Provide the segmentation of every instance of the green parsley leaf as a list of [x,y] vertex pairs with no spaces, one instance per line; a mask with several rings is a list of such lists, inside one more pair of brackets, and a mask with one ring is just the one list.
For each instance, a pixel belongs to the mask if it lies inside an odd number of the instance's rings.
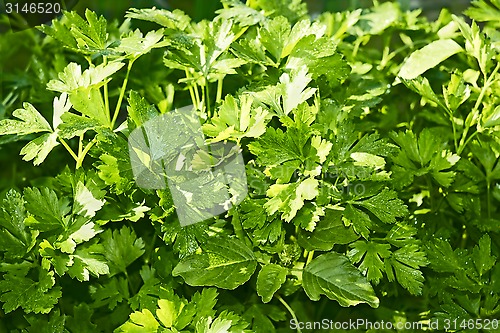
[[257,292],[259,296],[261,296],[263,302],[266,303],[270,302],[273,296],[276,292],[286,280],[287,270],[283,267],[276,264],[269,264],[262,267],[257,277]]
[[36,238],[39,232],[34,230],[30,231],[25,224],[25,221],[27,214],[25,207],[25,203],[19,192],[12,190],[8,190],[0,208],[0,252],[5,252],[6,258],[22,258],[35,244]]
[[8,119],[0,120],[0,135],[6,135],[10,134],[23,135],[42,132],[53,132],[49,124],[41,114],[36,110],[34,106],[29,103],[23,103],[23,108],[15,110],[12,115],[20,120],[12,120]]
[[354,231],[352,227],[346,227],[343,222],[342,218],[343,214],[342,211],[328,209],[323,218],[321,218],[312,232],[301,230],[298,235],[298,243],[308,251],[318,250],[323,251],[331,251],[335,244],[347,244],[352,242],[359,238],[359,237]]
[[422,74],[429,69],[434,67],[453,55],[463,50],[453,39],[440,39],[428,44],[421,49],[416,51],[410,55],[401,68],[399,72],[398,76],[404,79],[411,80]]
[[356,263],[362,262],[358,268],[362,270],[363,274],[367,276],[368,281],[378,284],[383,276],[382,272],[385,270],[383,260],[391,256],[390,245],[388,244],[382,244],[373,242],[357,241],[349,245],[353,249],[349,251],[348,255],[353,262]]
[[127,267],[138,258],[144,254],[144,242],[141,237],[137,238],[135,232],[124,225],[120,230],[116,230],[112,231],[108,229],[102,235],[103,240],[104,254],[109,263],[111,275],[121,272],[125,272]]
[[366,280],[358,269],[352,265],[345,256],[332,252],[319,256],[311,261],[305,268],[303,274],[303,287],[309,298],[318,301],[322,293],[332,300],[336,300],[343,307],[352,306],[362,303],[366,303],[375,308],[379,306],[379,300],[376,296],[371,285]]
[[61,287],[55,285],[54,273],[39,269],[37,281],[27,276],[31,267],[25,263],[12,266],[4,266],[0,268],[2,271],[6,272],[0,282],[0,301],[4,302],[2,309],[8,313],[20,307],[27,313],[49,313],[62,295],[61,291]]
[[255,271],[257,262],[253,252],[242,242],[236,239],[229,238],[222,241],[219,239],[209,239],[206,243],[201,246],[201,251],[187,256],[180,261],[173,271],[173,276],[182,276],[188,285],[199,286],[215,286],[226,289],[234,289],[247,281]]

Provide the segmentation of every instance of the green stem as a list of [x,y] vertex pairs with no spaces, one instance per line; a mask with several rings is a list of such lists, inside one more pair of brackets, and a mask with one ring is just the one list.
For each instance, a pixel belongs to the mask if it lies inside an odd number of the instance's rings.
[[488,178],[487,181],[487,210],[488,218],[491,218],[491,183]]
[[121,106],[125,93],[129,78],[129,75],[133,64],[135,60],[136,59],[131,59],[128,64],[126,75],[121,88],[120,93],[114,113],[110,126],[111,129],[113,129],[120,110]]
[[456,132],[456,128],[453,115],[452,113],[450,114],[451,120],[454,140],[454,145],[456,153],[458,150],[458,142]]
[[83,150],[83,142],[84,136],[83,134],[79,136],[78,154],[78,156],[80,156]]
[[195,93],[196,103],[197,101],[196,105],[198,110],[201,110],[203,106],[203,101],[201,100],[200,99],[198,88],[198,85],[196,84],[194,84],[193,87]]
[[222,97],[223,79],[224,78],[220,78],[218,81],[217,87],[216,102],[218,105],[221,101]]
[[311,250],[308,254],[308,255],[305,266],[306,266],[312,261],[314,254],[314,249],[312,252]]
[[[478,132],[474,132],[466,141],[463,146],[465,148],[476,135],[477,137]],[[463,149],[462,150],[463,152]]]
[[[276,294],[275,295],[275,296],[284,306],[288,311],[292,317],[293,320],[298,324],[299,322],[294,311],[288,304],[280,295]],[[297,324],[297,332],[302,333],[301,329],[300,329]]]
[[66,149],[75,160],[76,161],[78,161],[78,157],[77,156],[71,148],[64,139],[60,138],[59,139],[61,143]]
[[[198,90],[198,85],[193,81],[189,80],[188,85],[188,89],[190,90],[191,98],[193,102],[194,107],[198,110],[201,110],[203,101],[200,101],[200,98]],[[187,68],[185,71],[186,76],[187,80],[192,78],[191,74]]]
[[206,83],[204,91],[205,91],[206,99],[207,113],[208,117],[211,117],[211,110],[210,100],[209,89],[209,85],[208,80],[205,80]]
[[132,281],[131,281],[126,268],[125,267],[124,274],[127,280],[130,292],[130,294],[135,295],[136,293],[136,291],[133,285],[132,286]]
[[90,150],[92,147],[96,142],[96,138],[95,138],[91,141],[90,141],[82,152],[77,158],[76,170],[82,166],[83,162],[84,159],[86,155]]
[[236,37],[234,37],[232,42],[234,42],[242,36],[248,29],[248,27],[244,27],[234,36]]
[[[491,74],[485,81],[485,83],[483,87],[471,113],[475,115],[479,112],[479,107],[480,107],[486,93],[493,81],[495,76],[500,68],[500,63],[497,63],[496,67]],[[469,132],[470,127],[465,124],[465,128],[461,138],[457,152],[459,156],[463,151],[470,140],[467,140],[468,130]]]
[[[193,86],[190,81],[189,83],[188,81],[187,86],[190,94],[191,100],[195,108],[198,109],[199,106],[198,105],[196,97]],[[188,80],[190,77],[190,75],[188,69],[185,69],[185,75]]]
[[194,92],[194,91],[191,85],[189,85],[188,88],[190,95],[192,103],[196,109],[197,108],[198,108],[197,102],[196,99]]
[[[108,81],[106,80],[104,84],[104,95],[105,111],[107,119],[110,124],[111,121],[110,111],[109,104],[109,96],[108,85]],[[103,63],[105,67],[107,63],[107,57],[105,56],[103,56]]]
[[432,195],[432,183],[431,179],[429,175],[428,175],[424,178],[426,178],[426,181],[429,193],[430,203],[431,207],[431,211],[434,212],[434,199],[433,201],[434,195]]

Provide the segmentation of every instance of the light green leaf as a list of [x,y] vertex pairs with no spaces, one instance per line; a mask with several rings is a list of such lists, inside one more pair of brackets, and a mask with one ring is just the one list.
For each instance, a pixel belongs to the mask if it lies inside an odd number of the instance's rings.
[[453,73],[447,87],[443,86],[443,95],[446,105],[451,112],[453,112],[470,97],[471,91],[470,86],[465,84],[464,78],[462,73]]
[[496,106],[494,110],[489,114],[484,122],[484,127],[493,127],[499,125],[500,125],[500,105],[498,106]]
[[104,199],[100,200],[94,197],[91,191],[85,186],[83,182],[78,181],[75,191],[75,195],[74,200],[77,207],[76,213],[87,217],[91,217],[95,216],[96,212],[100,210],[105,203]]
[[263,302],[266,303],[270,302],[273,296],[276,292],[282,285],[286,281],[287,269],[279,265],[275,264],[268,264],[263,266],[258,275],[257,280],[257,294],[261,297]]
[[261,12],[254,9],[237,0],[222,0],[224,8],[218,10],[215,12],[219,15],[215,19],[232,20],[238,23],[241,27],[248,26],[252,26],[265,21],[266,17]]
[[[73,108],[93,120],[97,121],[99,125],[108,126],[110,121],[106,112],[103,98],[100,90],[98,89],[86,88],[88,89],[79,89],[74,91],[70,96],[70,100],[73,105]],[[87,127],[88,125],[84,123]]]
[[167,328],[169,328],[173,326],[178,315],[175,304],[174,302],[164,299],[160,299],[158,302],[158,307],[160,307],[156,310],[156,314],[161,323]]
[[7,135],[12,134],[19,135],[23,135],[42,132],[53,132],[49,124],[43,116],[29,103],[23,103],[23,108],[15,110],[12,114],[15,118],[21,119],[17,120],[5,119],[0,121],[0,135]]
[[491,59],[494,57],[495,53],[494,49],[488,40],[481,31],[478,25],[474,22],[469,26],[462,17],[459,17],[455,15],[452,15],[452,18],[455,23],[457,23],[466,41],[465,48],[468,54],[473,56],[477,61],[483,75],[488,75],[488,67],[492,65]]
[[136,311],[130,314],[130,319],[116,330],[117,332],[132,333],[156,333],[160,325],[151,312],[147,309],[143,309],[142,311]]
[[311,261],[305,268],[303,274],[303,288],[310,299],[316,301],[320,299],[321,294],[326,295],[329,299],[338,301],[341,306],[347,307],[365,303],[376,309],[379,305],[379,300],[370,284],[357,268],[351,264],[345,256],[334,252],[330,252],[319,256]]
[[216,318],[214,321],[211,317],[207,317],[202,319],[196,324],[196,328],[195,333],[227,333],[232,332],[228,330],[232,327],[232,322],[233,321],[221,318]]
[[70,256],[72,259],[73,264],[69,267],[68,274],[72,277],[76,277],[80,281],[89,281],[90,275],[91,274],[96,277],[110,273],[109,267],[101,253],[103,252],[101,245],[93,245],[89,246],[79,246],[74,254]]
[[92,87],[97,88],[103,85],[108,77],[115,73],[125,65],[121,62],[111,62],[86,69],[83,73],[80,65],[72,62],[68,64],[62,72],[58,74],[58,79],[54,79],[48,82],[47,87],[48,89],[63,93],[64,92],[70,93],[80,88],[88,88]]
[[368,22],[362,26],[366,31],[367,34],[377,35],[382,33],[397,21],[401,12],[399,8],[399,3],[385,2],[377,6],[376,6],[368,12],[361,15],[360,21],[363,23]]
[[182,276],[187,284],[194,286],[214,286],[225,289],[234,289],[247,281],[255,271],[257,263],[256,259],[252,251],[240,240],[230,238],[228,239],[218,239],[208,240],[202,247],[201,251],[183,258],[173,271],[173,276]]
[[69,232],[74,231],[63,241],[57,243],[57,247],[61,249],[62,252],[68,253],[72,253],[75,251],[76,245],[88,241],[101,232],[95,225],[92,221],[87,223],[78,221],[70,228]]
[[75,12],[66,12],[65,15],[71,23],[71,27],[70,30],[78,44],[79,50],[94,50],[96,51],[105,49],[108,35],[106,30],[107,26],[107,21],[103,16],[99,16],[93,11],[86,9],[85,16],[87,22]]
[[66,93],[62,93],[58,99],[58,97],[54,97],[53,106],[54,111],[53,114],[53,129],[57,129],[59,125],[64,121],[60,118],[66,113],[71,109],[72,105],[68,98],[68,94]]
[[368,153],[360,152],[354,152],[349,156],[355,161],[353,165],[360,166],[370,167],[376,170],[377,170],[381,169],[385,167],[385,159],[382,157]]
[[150,52],[154,48],[159,48],[168,45],[167,41],[159,42],[163,37],[164,29],[160,29],[156,31],[152,31],[148,32],[145,37],[138,29],[133,32],[131,32],[128,36],[121,38],[120,43],[115,49],[116,51],[125,53],[127,56],[131,56],[134,60],[143,55]]
[[316,88],[307,87],[311,80],[311,76],[308,72],[307,66],[303,66],[299,68],[292,70],[290,74],[284,73],[280,78],[281,85],[283,90],[282,94],[283,98],[283,110],[285,114],[287,114],[303,102],[304,102],[315,94]]
[[27,144],[21,149],[20,154],[24,155],[22,160],[29,161],[33,160],[33,164],[36,166],[42,163],[46,158],[51,151],[59,144],[57,141],[58,136],[56,132],[45,134],[31,141]]
[[80,136],[84,134],[90,130],[95,130],[100,127],[103,127],[100,121],[83,116],[77,115],[73,113],[67,112],[61,116],[62,122],[57,128],[59,137],[65,139],[70,139],[76,136]]
[[171,11],[163,9],[151,8],[147,8],[141,9],[131,8],[125,16],[131,18],[153,22],[154,22],[166,28],[184,31],[189,25],[191,18],[182,11],[178,9]]
[[268,21],[265,27],[259,31],[261,43],[270,53],[274,58],[277,63],[281,60],[286,41],[289,37],[291,29],[290,24],[286,18],[282,16],[278,16],[272,20]]
[[319,163],[324,163],[333,145],[332,143],[324,139],[323,139],[319,136],[313,136],[311,139],[311,146],[315,148],[316,150],[316,155],[317,155],[319,159]]
[[156,116],[159,116],[159,113],[153,105],[149,105],[144,98],[141,97],[139,93],[135,91],[131,91],[128,100],[128,105],[127,109],[129,117],[129,122],[128,126],[130,130],[135,128],[141,126],[149,120]]
[[240,139],[244,137],[259,137],[266,132],[266,123],[271,117],[268,111],[260,107],[252,107],[253,99],[249,94],[240,95],[239,100],[228,94],[215,116],[211,118],[211,123],[204,123],[203,128],[204,132],[209,135],[215,137],[207,141],[212,143],[225,140],[229,138]]
[[401,68],[398,76],[404,79],[408,79],[409,80],[414,79],[429,69],[434,67],[455,54],[463,51],[462,47],[453,40],[451,39],[442,39],[434,41],[411,54],[409,58],[405,62]]
[[313,200],[318,194],[319,181],[313,178],[308,178],[306,179],[295,183],[283,184],[272,184],[265,194],[271,198],[264,206],[268,214],[271,215],[278,211],[282,212],[281,218],[287,222],[290,222],[296,215],[299,209],[301,209],[304,205],[304,200]]

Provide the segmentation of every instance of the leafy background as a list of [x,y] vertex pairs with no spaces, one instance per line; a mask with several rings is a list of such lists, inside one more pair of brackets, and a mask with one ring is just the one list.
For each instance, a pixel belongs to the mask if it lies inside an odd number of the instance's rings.
[[[327,318],[338,322],[360,318],[375,321],[437,323],[442,331],[451,323],[458,323],[453,331],[499,331],[496,326],[478,327],[498,317],[500,310],[498,251],[500,180],[498,22],[500,3],[476,0],[466,14],[482,26],[444,10],[431,22],[417,11],[407,12],[394,2],[375,3],[367,9],[324,13],[310,20],[301,1],[250,1],[248,6],[228,0],[213,20],[195,23],[181,11],[128,10],[129,23],[100,17],[91,11],[68,14],[39,30],[2,35],[2,106],[0,117],[1,198],[0,213],[0,332],[253,332],[288,332],[290,320],[311,321]],[[208,142],[232,141],[241,145],[247,165],[249,197],[226,214],[182,229],[179,225],[169,190],[143,190],[135,185],[128,157],[127,135],[154,117],[189,103],[196,107]],[[185,200],[197,199],[209,205],[211,197],[189,192]]]

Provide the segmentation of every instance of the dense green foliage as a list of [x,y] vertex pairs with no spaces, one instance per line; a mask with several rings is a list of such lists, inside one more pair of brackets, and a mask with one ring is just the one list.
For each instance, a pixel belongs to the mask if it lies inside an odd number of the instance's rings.
[[[337,323],[359,318],[396,323],[415,322],[461,332],[499,331],[491,321],[500,314],[500,267],[496,265],[500,243],[500,65],[498,61],[500,46],[500,2],[475,1],[467,13],[473,23],[443,10],[436,22],[428,22],[418,11],[404,12],[393,2],[374,3],[373,8],[308,17],[307,7],[298,0],[249,1],[225,0],[213,21],[194,22],[180,10],[130,9],[123,22],[109,22],[88,9],[83,18],[72,11],[38,30],[0,37],[1,46],[14,45],[0,57],[5,62],[19,48],[30,44],[26,71],[2,77],[6,93],[0,109],[0,332],[288,332],[296,329],[292,321],[309,322],[330,319]],[[127,138],[131,131],[160,115],[190,104],[197,109],[207,143],[232,142],[242,147],[248,182],[248,197],[224,215],[181,228],[169,189],[151,190],[138,187],[131,171]]]

